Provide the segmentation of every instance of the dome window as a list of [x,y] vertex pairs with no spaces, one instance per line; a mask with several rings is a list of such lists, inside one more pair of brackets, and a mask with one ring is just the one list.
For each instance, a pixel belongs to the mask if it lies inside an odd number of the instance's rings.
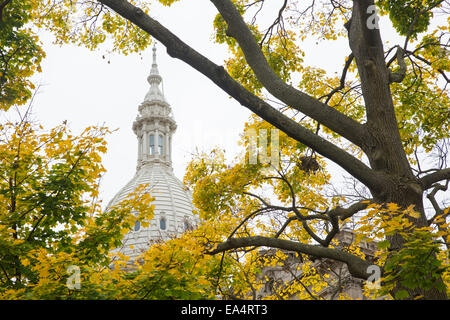
[[167,223],[166,218],[162,217],[160,220],[160,229],[162,230],[166,230],[167,226]]
[[135,222],[134,231],[139,231],[141,226],[140,221],[138,220]]
[[193,229],[192,226],[187,217],[185,217],[184,222],[184,231],[189,231]]
[[155,153],[155,139],[153,134],[150,134],[149,139],[150,155],[154,155]]

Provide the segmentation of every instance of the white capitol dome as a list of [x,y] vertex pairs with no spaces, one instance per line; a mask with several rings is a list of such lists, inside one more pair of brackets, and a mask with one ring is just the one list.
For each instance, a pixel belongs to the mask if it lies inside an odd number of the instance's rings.
[[156,48],[153,47],[153,62],[150,74],[147,79],[151,87],[144,100],[139,107],[139,114],[133,124],[133,128],[138,140],[138,157],[136,174],[115,196],[108,205],[106,210],[110,207],[118,203],[135,190],[139,185],[148,184],[148,191],[155,200],[151,203],[155,206],[154,216],[149,227],[144,229],[138,221],[133,230],[126,234],[122,242],[122,246],[113,251],[119,251],[133,259],[146,250],[155,241],[163,241],[182,233],[196,224],[197,219],[193,213],[192,196],[190,191],[174,176],[171,161],[172,150],[171,146],[172,136],[176,129],[176,124],[172,115],[171,109],[159,87],[162,79],[159,74],[156,62]]

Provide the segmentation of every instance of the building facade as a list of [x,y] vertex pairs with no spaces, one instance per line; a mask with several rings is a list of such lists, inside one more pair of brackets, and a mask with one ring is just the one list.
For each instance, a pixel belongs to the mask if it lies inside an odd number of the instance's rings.
[[[137,164],[135,176],[116,194],[107,207],[111,207],[124,199],[140,185],[148,183],[148,191],[155,199],[153,203],[155,207],[154,216],[148,228],[143,228],[138,221],[132,230],[124,236],[121,247],[117,248],[112,252],[118,251],[127,256],[133,261],[150,247],[153,243],[167,240],[184,232],[197,224],[198,220],[193,213],[192,194],[173,173],[172,162],[172,139],[177,127],[171,108],[161,89],[162,78],[159,73],[156,57],[156,47],[153,47],[153,61],[150,74],[147,78],[150,87],[143,101],[138,108],[138,114],[132,126],[137,139]],[[353,299],[363,299],[362,289],[363,285],[362,281],[351,277],[345,264],[327,259],[317,259],[314,263],[314,267],[322,273],[331,275],[329,286],[320,293],[316,298],[327,299],[335,299],[341,292]],[[293,252],[285,252],[287,259],[277,266],[263,266],[258,281],[265,281],[264,285],[255,295],[252,299],[263,299],[268,296],[273,296],[276,291],[301,277],[298,266],[304,262]],[[353,241],[351,232],[343,231],[337,235],[338,240],[345,245],[350,245]],[[371,255],[375,252],[376,244],[368,244],[364,250],[365,254]],[[276,249],[260,250],[261,256],[275,254]],[[290,298],[298,300],[298,296],[294,291]]]
[[153,47],[153,61],[150,74],[147,78],[150,87],[143,101],[138,108],[138,114],[132,128],[137,138],[137,164],[135,176],[116,194],[106,208],[117,204],[135,190],[139,185],[148,184],[147,190],[155,200],[151,203],[155,205],[154,216],[148,228],[143,228],[138,221],[132,230],[124,237],[121,247],[115,250],[127,255],[132,260],[148,249],[151,244],[156,241],[163,241],[180,234],[195,225],[196,219],[193,214],[192,194],[173,173],[172,162],[172,139],[177,127],[170,106],[161,90],[162,77],[160,76],[156,59],[156,47]]
[[[363,293],[364,281],[356,278],[351,275],[345,263],[326,258],[319,258],[307,257],[316,271],[328,285],[319,292],[315,292],[307,291],[303,296],[309,299],[332,300],[338,299],[342,297],[346,299],[357,300],[365,300],[366,298]],[[262,299],[268,296],[277,296],[277,292],[283,292],[291,283],[295,283],[301,281],[303,276],[301,266],[305,261],[299,256],[297,252],[282,251],[286,258],[273,266],[263,266],[257,280],[265,282],[260,290],[256,292],[255,299]],[[339,243],[338,247],[343,250],[351,246],[354,241],[354,233],[348,229],[344,229],[334,237]],[[374,257],[378,245],[374,242],[362,242],[359,247],[368,260],[374,261]],[[275,255],[278,249],[271,249],[267,250],[261,250],[259,253],[261,257]],[[288,299],[294,300],[299,299],[298,292],[290,292]]]

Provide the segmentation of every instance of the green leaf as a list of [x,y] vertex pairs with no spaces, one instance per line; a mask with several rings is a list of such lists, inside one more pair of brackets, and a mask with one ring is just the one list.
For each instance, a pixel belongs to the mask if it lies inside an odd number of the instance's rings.
[[395,299],[402,300],[400,299],[405,299],[409,297],[409,293],[405,290],[402,289],[402,290],[397,291],[395,294]]
[[390,247],[390,242],[388,240],[385,240],[378,242],[377,245],[379,249],[386,249]]

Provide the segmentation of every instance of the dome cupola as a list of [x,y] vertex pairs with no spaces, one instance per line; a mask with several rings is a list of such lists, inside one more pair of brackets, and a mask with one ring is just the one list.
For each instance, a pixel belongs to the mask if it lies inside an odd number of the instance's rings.
[[148,191],[155,199],[152,203],[155,207],[153,219],[148,228],[143,228],[138,221],[133,229],[124,237],[121,248],[114,249],[128,256],[132,259],[136,257],[146,250],[153,241],[163,241],[177,235],[194,226],[196,219],[193,214],[192,194],[173,173],[172,162],[172,138],[177,126],[172,114],[172,110],[160,88],[162,81],[156,61],[156,47],[153,47],[153,61],[151,71],[147,79],[150,84],[150,88],[143,101],[138,108],[139,113],[134,122],[132,128],[137,138],[138,145],[136,174],[115,196],[108,204],[107,208],[120,202],[136,189],[139,185],[148,184]]

